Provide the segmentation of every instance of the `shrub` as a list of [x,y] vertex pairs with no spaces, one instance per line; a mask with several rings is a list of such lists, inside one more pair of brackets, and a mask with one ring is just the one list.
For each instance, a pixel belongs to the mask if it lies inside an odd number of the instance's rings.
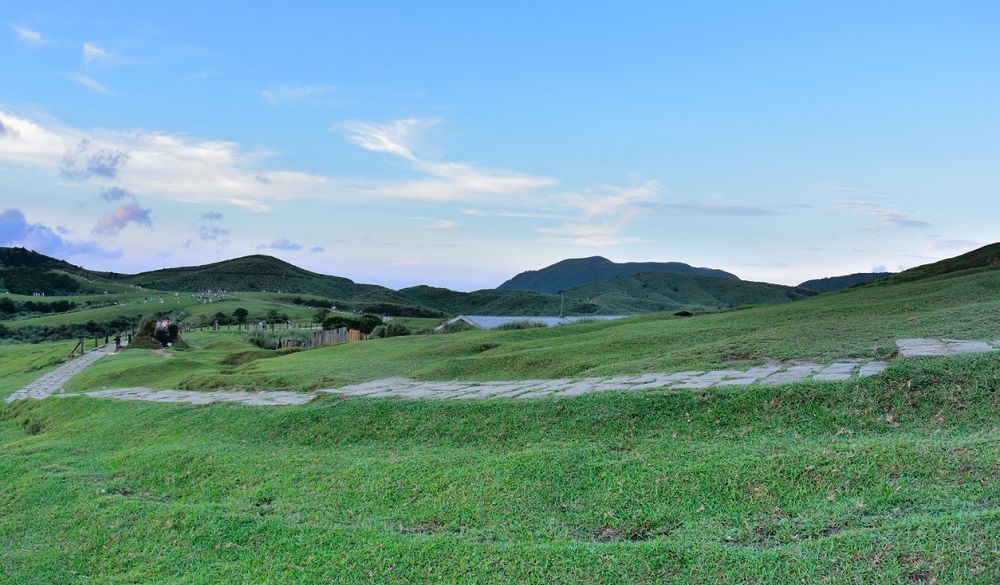
[[391,323],[377,326],[373,329],[370,335],[371,339],[380,338],[385,338],[410,335],[410,331],[407,327],[397,324]]
[[463,321],[454,321],[456,322],[445,323],[440,330],[441,333],[447,334],[465,331],[477,330],[478,328]]
[[493,328],[494,331],[501,331],[518,330],[538,328],[544,328],[548,326],[540,322],[528,320],[520,320],[503,324]]

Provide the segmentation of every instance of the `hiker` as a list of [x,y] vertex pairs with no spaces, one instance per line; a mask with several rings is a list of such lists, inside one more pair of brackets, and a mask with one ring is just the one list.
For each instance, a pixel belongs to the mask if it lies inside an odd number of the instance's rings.
[[116,347],[116,351],[120,350],[121,348],[121,333],[116,331],[116,335],[114,339],[115,341]]

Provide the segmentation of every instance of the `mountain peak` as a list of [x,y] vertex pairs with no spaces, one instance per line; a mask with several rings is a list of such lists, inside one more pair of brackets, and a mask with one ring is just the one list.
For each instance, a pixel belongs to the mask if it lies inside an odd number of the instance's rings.
[[718,277],[739,280],[737,276],[721,270],[695,267],[679,262],[641,262],[617,263],[600,256],[563,260],[541,270],[523,272],[500,285],[498,290],[529,290],[548,293],[555,293],[570,288],[643,272],[670,272]]

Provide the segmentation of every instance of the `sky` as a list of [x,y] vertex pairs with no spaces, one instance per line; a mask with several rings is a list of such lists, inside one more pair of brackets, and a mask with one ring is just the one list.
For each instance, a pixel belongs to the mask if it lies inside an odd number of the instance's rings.
[[171,2],[4,0],[0,13],[0,246],[22,246],[90,269],[129,273],[267,254],[316,272],[397,289],[422,284],[467,291],[495,287],[516,274],[570,258],[602,256],[616,262],[678,262],[726,270],[748,280],[794,285],[807,279],[871,271],[896,271],[954,256],[1000,240],[1000,3],[993,1],[629,1],[339,1],[280,3],[176,0]]

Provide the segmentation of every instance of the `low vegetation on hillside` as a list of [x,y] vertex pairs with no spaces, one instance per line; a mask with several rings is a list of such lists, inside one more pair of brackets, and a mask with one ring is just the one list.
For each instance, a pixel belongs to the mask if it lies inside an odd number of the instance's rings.
[[[0,574],[11,583],[244,582],[317,583],[958,583],[1000,583],[999,428],[1000,353],[893,360],[898,337],[1000,338],[1000,277],[994,249],[931,268],[785,304],[702,312],[690,319],[664,314],[559,327],[396,337],[310,350],[264,350],[246,343],[243,331],[223,328],[184,335],[190,348],[127,351],[102,359],[66,384],[65,392],[134,385],[199,390],[311,389],[393,376],[482,380],[598,376],[655,371],[746,367],[769,358],[832,361],[847,358],[883,358],[893,362],[883,374],[847,382],[599,393],[568,398],[461,400],[345,399],[325,393],[304,406],[276,408],[113,401],[76,396],[0,404]],[[70,348],[64,343],[0,347],[0,399],[58,365]],[[206,316],[223,306],[278,311],[274,296],[182,307]]]

